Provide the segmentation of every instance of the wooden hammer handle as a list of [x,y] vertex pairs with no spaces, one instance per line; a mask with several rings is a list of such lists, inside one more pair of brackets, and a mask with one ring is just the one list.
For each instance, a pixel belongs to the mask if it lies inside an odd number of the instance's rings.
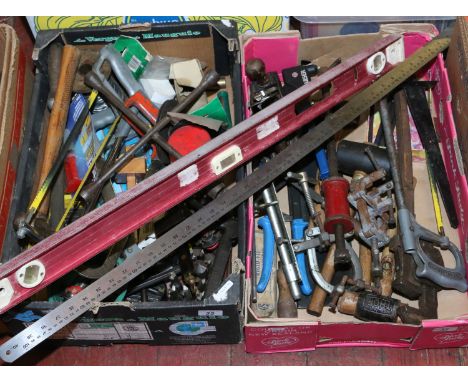
[[371,249],[370,249],[365,245],[360,243],[359,248],[359,258],[362,270],[363,279],[366,283],[370,285],[372,281],[372,254]]
[[[307,312],[312,315],[319,317],[321,315],[327,294],[319,285],[316,285],[313,292],[311,299],[307,308]],[[325,281],[329,283],[332,281],[335,271],[334,262],[334,258],[335,246],[333,243],[330,247],[326,256],[325,261],[322,267],[321,273]]]
[[[63,50],[59,76],[53,104],[46,133],[46,139],[43,163],[41,168],[39,184],[42,184],[44,180],[47,176],[53,164],[61,145],[68,114],[72,91],[72,87],[79,62],[80,54],[79,49],[71,45],[66,45]],[[39,213],[47,216],[49,207],[49,197],[45,197],[39,209]]]
[[292,296],[285,276],[282,268],[281,263],[277,271],[278,297],[277,314],[278,318],[297,318],[298,314],[297,307],[295,302]]

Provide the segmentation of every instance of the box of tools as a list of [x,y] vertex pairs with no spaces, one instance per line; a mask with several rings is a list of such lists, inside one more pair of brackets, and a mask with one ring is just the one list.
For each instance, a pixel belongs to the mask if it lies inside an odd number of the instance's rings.
[[33,74],[25,53],[25,49],[13,27],[6,24],[0,24],[0,74],[0,160],[0,252],[5,240],[7,223],[10,210],[11,200],[15,198],[13,191],[16,180],[19,150],[22,140],[23,131],[31,93],[31,86]]
[[[36,72],[30,110],[18,161],[20,170],[7,229],[7,237],[2,254],[2,263],[9,264],[24,250],[42,245],[41,241],[56,231],[60,234],[86,228],[88,214],[99,215],[105,206],[126,198],[129,192],[137,193],[146,180],[163,172],[170,164],[225,132],[242,119],[240,68],[236,24],[216,21],[144,24],[42,31],[38,33],[33,55]],[[242,205],[187,242],[179,243],[171,254],[151,267],[51,337],[72,345],[101,345],[124,342],[164,345],[189,344],[238,343],[241,338],[241,305],[245,223]],[[115,225],[133,227],[130,233],[109,248],[103,247],[97,256],[77,267],[68,259],[74,270],[59,278],[24,303],[9,310],[0,317],[13,336],[78,294],[117,266],[124,266],[182,221],[213,199],[234,181],[236,174],[230,174],[162,214],[140,220],[137,226],[132,219],[118,221]],[[17,272],[17,281],[25,288],[32,288],[51,276],[52,268],[34,259],[27,267]],[[0,306],[11,298],[9,283],[0,285]],[[107,173],[107,178],[88,199],[81,197],[86,188],[104,178]],[[132,210],[147,218],[149,205],[140,204]],[[181,186],[191,183],[194,174],[185,173],[185,178],[180,177]],[[156,131],[145,145],[140,144],[153,126]],[[66,265],[58,261],[55,270],[60,273]],[[89,85],[90,72],[95,76],[94,87]],[[92,243],[97,236],[90,235],[87,242]],[[107,238],[113,237],[113,230],[108,229]],[[71,254],[62,252],[62,260]]]
[[[246,116],[258,114],[286,99],[294,89],[316,86],[316,91],[304,101],[295,105],[295,112],[304,114],[321,106],[327,111],[294,136],[290,136],[252,163],[253,171],[259,171],[289,146],[297,145],[316,129],[332,128],[354,109],[368,110],[309,154],[250,199],[246,268],[244,334],[247,352],[266,353],[312,350],[321,347],[374,346],[405,347],[412,349],[468,346],[468,297],[466,291],[466,258],[468,227],[468,187],[461,160],[453,118],[450,86],[443,55],[439,54],[418,69],[411,57],[422,57],[419,49],[438,36],[438,30],[431,24],[419,25],[382,25],[379,33],[301,39],[298,32],[262,34],[241,37],[241,59]],[[349,90],[359,85],[362,77],[375,73],[374,83],[360,93]],[[386,36],[397,34],[398,42],[382,51],[374,46]],[[323,106],[347,90],[346,101],[332,108]],[[391,83],[406,71],[415,75],[404,77],[397,86]],[[384,74],[387,66],[397,63],[388,76]],[[460,53],[451,45],[451,55]],[[361,64],[358,57],[367,57]]]

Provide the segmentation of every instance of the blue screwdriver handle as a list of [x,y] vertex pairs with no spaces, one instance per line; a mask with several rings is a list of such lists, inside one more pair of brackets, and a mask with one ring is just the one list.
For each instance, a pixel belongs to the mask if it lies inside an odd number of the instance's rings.
[[315,153],[316,161],[318,165],[320,173],[320,179],[322,180],[327,179],[330,175],[326,152],[324,148],[317,150]]
[[262,270],[261,274],[260,279],[257,285],[257,292],[262,293],[264,292],[268,284],[271,274],[274,258],[275,243],[274,236],[269,217],[266,215],[261,217],[258,221],[258,225],[263,231],[263,261]]
[[[301,279],[302,280],[300,284],[301,292],[307,296],[312,294],[313,288],[309,281],[306,262],[305,255],[303,252],[296,254],[296,257],[300,275]],[[308,223],[303,219],[293,219],[291,227],[293,240],[304,240],[304,232],[308,225]]]

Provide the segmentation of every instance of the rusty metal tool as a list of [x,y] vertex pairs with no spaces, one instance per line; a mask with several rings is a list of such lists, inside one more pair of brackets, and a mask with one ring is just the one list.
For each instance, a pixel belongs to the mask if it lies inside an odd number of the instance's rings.
[[[167,153],[178,159],[181,155],[175,150],[160,136],[159,131],[169,124],[171,121],[170,117],[166,116],[157,122],[154,127],[150,129],[132,112],[118,99],[104,89],[102,83],[95,73],[91,72],[86,75],[86,82],[95,89],[98,88],[104,91],[104,96],[127,117],[134,124],[140,129],[146,133],[132,148],[109,168],[97,181],[88,185],[82,191],[80,195],[85,200],[89,200],[91,195],[112,177],[116,171],[129,161],[135,154],[138,150],[154,139]],[[183,112],[189,108],[207,89],[215,84],[219,78],[219,74],[214,71],[208,71],[205,75],[199,85],[191,92],[189,96],[172,110],[174,112]]]
[[[416,264],[412,257],[406,255],[402,247],[399,235],[395,235],[391,240],[389,248],[393,254],[394,266],[394,278],[391,286],[393,291],[411,300],[419,299],[419,305],[418,314],[428,319],[433,319],[437,318],[437,310],[438,304],[437,293],[441,289],[437,285],[426,279],[421,279],[416,277]],[[414,196],[415,180],[413,176],[411,138],[408,109],[404,92],[401,90],[395,93],[396,124],[397,154],[399,170],[402,176],[402,186],[404,198],[410,212],[414,214]],[[425,252],[439,265],[443,265],[443,260],[440,251],[428,242],[422,241],[421,245]]]
[[371,249],[372,255],[372,274],[374,278],[380,278],[382,274],[382,270],[380,264],[380,249],[388,245],[390,238],[386,233],[393,208],[393,201],[391,195],[388,198],[388,191],[392,190],[394,184],[390,181],[386,182],[375,187],[374,184],[383,180],[386,176],[386,172],[382,169],[378,169],[370,174],[366,174],[361,172],[356,172],[351,182],[348,198],[351,205],[357,210],[359,218],[359,229],[358,234],[361,240],[365,242]]
[[207,282],[205,292],[205,296],[210,296],[219,288],[223,281],[225,272],[232,250],[233,244],[237,238],[237,220],[233,219],[229,219],[221,225],[221,227],[223,234],[215,253],[215,258],[212,267],[209,271],[207,278]]
[[[434,233],[418,224],[415,219],[406,206],[402,190],[400,174],[397,166],[395,145],[392,134],[388,108],[386,99],[380,100],[380,109],[382,120],[382,126],[389,157],[392,165],[391,168],[396,202],[398,210],[398,224],[403,248],[406,253],[412,256],[416,263],[416,275],[430,280],[442,287],[450,289],[456,289],[462,292],[466,291],[468,287],[466,282],[465,261],[461,251],[447,238]],[[455,268],[447,268],[436,263],[429,257],[421,246],[420,240],[429,242],[443,249],[449,250],[455,259]]]
[[[0,346],[0,358],[7,362],[13,362],[85,312],[95,304],[108,296],[171,253],[182,244],[211,225],[249,197],[272,182],[280,175],[352,121],[430,61],[448,46],[448,39],[435,40],[416,52],[404,62],[353,97],[337,111],[330,115],[292,144],[284,149],[263,166],[261,171],[257,171],[240,181],[234,186],[225,190],[215,199],[181,223],[171,229],[143,250],[117,267],[76,295]],[[24,254],[20,257],[15,258],[15,263],[10,262],[0,267],[0,287],[5,289],[0,305],[1,312],[16,304],[27,296],[15,284],[11,284],[8,270],[16,267],[26,260],[26,266],[31,266],[31,260]],[[89,214],[86,228],[91,228],[96,242],[100,236],[97,228],[92,222],[93,213],[101,214],[105,211],[104,206]],[[296,96],[307,96],[311,90],[307,86],[297,90],[298,94],[291,93],[291,99],[283,98],[284,102],[289,105]],[[258,127],[257,123],[263,120],[261,112],[245,123]],[[173,163],[174,166],[200,154],[202,148]],[[124,196],[126,200],[136,192],[145,185],[143,181]],[[75,239],[74,244],[82,255],[91,251],[84,248]],[[127,233],[113,231],[112,242],[117,241]],[[225,134],[239,134],[239,126],[229,129]],[[59,265],[63,274],[71,270],[61,261]],[[55,248],[61,248],[64,240],[59,241],[56,236],[54,243]],[[74,259],[74,253],[67,253],[78,265],[83,259]],[[135,229],[134,225],[128,224],[128,215],[126,228],[130,232]],[[72,233],[74,228],[70,225],[62,231]],[[275,107],[275,114],[281,106],[281,99]],[[100,227],[110,236],[106,225]],[[18,291],[14,297],[8,291]],[[120,208],[119,212],[124,211],[128,212],[128,208]],[[47,248],[46,244],[41,243],[40,248]],[[267,108],[263,113],[270,115]],[[29,293],[36,291],[29,287]],[[332,70],[323,75],[331,75]],[[300,124],[308,122],[307,118]],[[45,283],[39,282],[41,288]],[[220,140],[227,137],[219,136]],[[140,218],[143,211],[139,210]],[[54,278],[48,277],[47,282]],[[301,116],[307,115],[307,110]],[[145,210],[151,210],[147,205]],[[115,227],[115,213],[113,225]],[[45,269],[47,264],[42,263]],[[259,142],[254,142],[257,147]]]
[[426,154],[426,159],[430,167],[441,196],[443,204],[444,204],[450,224],[453,228],[457,228],[459,223],[457,217],[457,213],[451,193],[449,181],[439,145],[439,140],[437,136],[426,96],[426,89],[432,84],[427,82],[408,81],[404,86],[407,102],[420,139]]
[[[415,180],[413,176],[412,149],[408,109],[404,92],[401,90],[395,93],[396,130],[397,146],[397,161],[402,183],[402,190],[406,205],[411,213],[414,213],[414,196]],[[421,292],[421,285],[419,280],[416,276],[416,264],[412,257],[405,254],[402,247],[399,235],[397,235],[392,238],[390,245],[391,250],[394,254],[395,264],[395,278],[392,284],[393,290],[399,294],[409,299],[413,300],[418,298]],[[422,245],[426,245],[423,241]]]
[[[367,49],[345,61],[277,102],[274,107],[270,107],[218,136],[205,145],[174,162],[128,191],[118,195],[112,201],[89,213],[41,243],[24,252],[13,260],[0,266],[0,284],[13,292],[4,294],[0,300],[0,313],[7,310],[99,253],[147,222],[183,201],[294,132],[317,116],[363,89],[359,96],[346,104],[346,108],[338,114],[334,113],[331,122],[321,125],[323,129],[313,128],[317,141],[323,142],[342,126],[355,118],[387,93],[406,79],[445,48],[444,41],[433,43],[401,64],[386,62],[375,85],[370,85],[377,75],[367,73],[366,64],[393,44],[400,44],[400,37],[388,36]],[[46,270],[44,278],[35,285],[24,288],[19,285],[15,278],[16,271],[22,267],[27,267],[34,261],[39,261]],[[335,90],[328,97],[299,115],[295,114],[294,105],[327,84],[332,84]],[[286,170],[313,148],[305,135],[294,146],[295,151],[289,150],[285,161],[274,168]],[[383,74],[396,65],[391,78]],[[270,182],[260,181],[262,188]],[[356,69],[360,74],[356,79]],[[308,143],[304,148],[302,142]],[[63,253],[69,254],[64,258]]]

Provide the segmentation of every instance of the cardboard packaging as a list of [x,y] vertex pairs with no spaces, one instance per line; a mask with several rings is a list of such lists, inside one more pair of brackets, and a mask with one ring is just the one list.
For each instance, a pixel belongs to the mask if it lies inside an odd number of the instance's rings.
[[[420,326],[395,323],[365,322],[339,313],[333,314],[325,307],[321,317],[310,316],[304,309],[298,309],[298,318],[284,319],[273,317],[260,318],[261,307],[251,307],[251,290],[256,286],[250,285],[250,274],[247,270],[244,299],[245,303],[244,334],[247,352],[258,353],[267,353],[312,350],[319,347],[384,346],[415,349],[468,346],[468,297],[466,293],[445,290],[438,293],[438,320],[424,320]],[[386,28],[382,27],[381,34],[366,34],[300,39],[298,32],[241,36],[242,68],[244,99],[248,100],[248,79],[245,74],[245,64],[251,58],[263,58],[267,70],[281,73],[282,69],[297,65],[302,60],[309,60],[325,69],[339,57],[344,60],[381,38]],[[426,79],[438,81],[433,91],[433,116],[440,141],[443,159],[448,172],[452,195],[455,201],[460,225],[458,230],[451,229],[444,215],[446,234],[466,254],[466,239],[468,232],[468,192],[464,175],[453,144],[458,138],[453,122],[450,99],[450,87],[443,58],[440,54],[423,74]],[[436,233],[435,221],[432,209],[432,203],[425,162],[419,158],[413,161],[414,175],[417,179],[415,194],[416,216],[419,223]],[[433,26],[424,25],[423,33],[414,30],[414,26],[399,28],[399,32],[411,30],[404,34],[405,55],[409,55],[438,33]],[[367,140],[367,121],[360,126],[345,138],[362,142]],[[288,213],[286,193],[282,190],[278,195],[282,212]],[[256,240],[256,250],[262,251],[261,230],[255,228],[260,238]],[[445,265],[451,264],[448,254],[443,253]],[[391,26],[391,34],[398,30]],[[401,296],[394,296],[407,303]],[[246,268],[252,272],[251,266]]]
[[459,151],[456,147],[457,159],[461,158],[465,175],[468,174],[468,70],[468,16],[457,18],[450,45],[447,53],[446,64],[451,87],[452,106],[453,116],[457,132]]
[[29,99],[31,91],[32,74],[30,66],[15,30],[10,25],[0,24],[0,71],[1,75],[0,82],[0,253],[4,243],[11,202],[14,192],[17,172],[19,151],[21,143],[26,114],[29,106]]
[[226,23],[232,22],[236,23],[239,34],[275,31],[287,31],[289,24],[289,16],[27,16],[27,20],[34,35],[41,30],[69,28],[78,28],[104,26],[118,26],[122,24],[149,23],[155,23],[159,24],[168,23],[176,23],[184,21],[219,21],[223,20]]
[[[43,121],[46,111],[46,102],[49,90],[47,75],[47,63],[50,45],[54,42],[99,48],[123,35],[137,38],[150,53],[173,57],[196,58],[203,62],[226,78],[234,122],[239,122],[242,116],[240,108],[232,105],[240,105],[240,67],[238,61],[237,29],[234,24],[227,26],[220,22],[206,22],[161,24],[99,28],[72,29],[43,31],[38,33],[32,58],[37,68],[28,126],[19,159],[24,175],[17,189],[21,197],[13,207],[15,211],[25,210],[33,193],[33,176],[35,168],[26,164],[37,161]],[[240,303],[242,292],[240,271],[243,265],[232,264],[230,273],[216,292],[201,301],[179,301],[131,303],[127,302],[102,303],[93,312],[89,311],[73,323],[54,335],[53,339],[63,340],[66,345],[100,345],[124,342],[133,342],[168,345],[189,344],[238,343],[241,339]],[[57,302],[34,301],[13,309],[1,317],[12,334],[16,334],[36,320],[58,306]],[[10,258],[19,252],[10,219],[9,224],[11,239],[8,243],[9,251],[2,254]],[[239,237],[238,256],[242,258],[242,239]],[[235,264],[243,264],[239,260]]]

